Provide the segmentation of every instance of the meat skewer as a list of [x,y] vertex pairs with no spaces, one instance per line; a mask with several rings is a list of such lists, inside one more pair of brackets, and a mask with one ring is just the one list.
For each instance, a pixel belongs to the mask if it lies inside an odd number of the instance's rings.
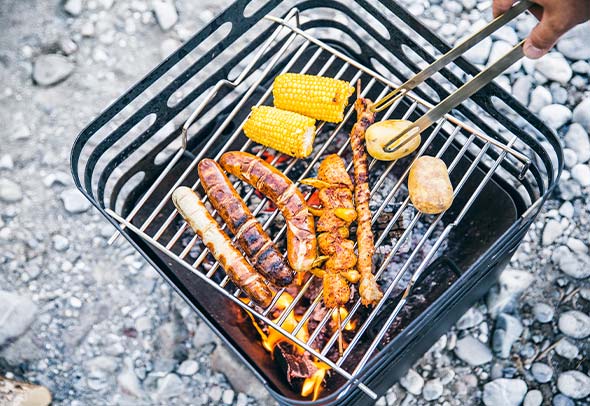
[[245,152],[232,151],[222,155],[220,159],[221,166],[228,172],[251,185],[273,202],[281,212],[286,221],[287,229],[287,257],[292,268],[298,272],[298,280],[300,283],[304,272],[311,270],[317,255],[317,246],[313,216],[308,208],[304,197],[293,182],[282,173],[260,158]]
[[383,296],[382,292],[372,272],[372,258],[375,250],[371,222],[372,217],[369,206],[370,196],[368,181],[368,167],[364,141],[365,131],[375,120],[375,114],[370,109],[372,102],[368,99],[360,98],[360,80],[357,85],[357,100],[354,105],[357,113],[357,120],[350,134],[350,139],[353,156],[355,187],[354,192],[357,215],[357,238],[358,258],[357,269],[360,274],[359,292],[362,304],[366,306],[377,304]]
[[245,292],[247,296],[260,306],[267,307],[272,301],[272,292],[264,282],[264,278],[256,272],[239,251],[232,245],[231,241],[208,211],[197,195],[192,189],[183,186],[176,189],[172,195],[172,200],[178,211],[193,230],[200,238],[212,254],[219,262],[233,283]]
[[211,159],[202,159],[198,165],[199,177],[211,203],[225,222],[232,233],[236,236],[239,246],[248,257],[255,269],[276,285],[282,287],[291,283],[293,279],[293,271],[262,227],[260,223],[256,220],[231,183],[217,162]]
[[356,216],[353,200],[353,186],[343,161],[338,155],[334,154],[326,157],[319,166],[317,179],[305,179],[301,182],[319,189],[318,197],[322,208],[310,208],[315,215],[319,217],[315,228],[320,233],[317,238],[320,252],[324,256],[318,257],[325,260],[321,269],[315,269],[311,271],[319,277],[323,278],[323,300],[326,307],[336,310],[339,333],[339,349],[342,354],[343,348],[340,308],[349,301],[351,292],[349,282],[356,283],[361,275],[354,269],[357,259],[354,250],[354,242],[348,239],[350,223],[355,220]]

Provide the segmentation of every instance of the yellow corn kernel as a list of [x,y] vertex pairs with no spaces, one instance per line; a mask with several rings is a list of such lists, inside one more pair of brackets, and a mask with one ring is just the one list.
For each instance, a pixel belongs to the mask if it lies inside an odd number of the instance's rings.
[[311,154],[315,137],[315,120],[296,113],[268,106],[252,107],[252,113],[244,125],[243,130],[247,137],[256,142],[274,149],[278,151],[297,158],[306,158]]
[[331,78],[312,75],[292,73],[285,73],[276,77],[273,84],[274,105],[281,109],[296,112],[320,120],[337,123],[342,121],[344,117],[344,110],[348,103],[348,99],[354,92],[354,88],[348,82]]

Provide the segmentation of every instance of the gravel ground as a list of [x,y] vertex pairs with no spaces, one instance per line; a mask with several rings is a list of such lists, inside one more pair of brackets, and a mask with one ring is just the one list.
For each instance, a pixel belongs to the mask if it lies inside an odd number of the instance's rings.
[[[0,6],[0,123],[0,374],[48,386],[57,404],[209,404],[264,405],[272,403],[254,379],[238,367],[209,330],[125,242],[107,247],[112,229],[73,187],[69,172],[68,154],[75,135],[104,107],[222,9],[217,1],[183,1],[103,0],[33,1],[4,0]],[[590,213],[588,194],[590,190],[590,93],[588,89],[590,24],[586,24],[558,43],[557,50],[538,62],[524,61],[496,80],[559,132],[566,147],[566,169],[559,187],[532,228],[496,288],[472,308],[377,404],[384,405],[459,404],[568,406],[589,404],[590,258],[588,254]],[[451,1],[405,1],[410,10],[451,43],[489,19],[489,11],[478,11],[475,0]],[[527,33],[533,18],[520,18],[469,53],[472,62],[482,65]]]

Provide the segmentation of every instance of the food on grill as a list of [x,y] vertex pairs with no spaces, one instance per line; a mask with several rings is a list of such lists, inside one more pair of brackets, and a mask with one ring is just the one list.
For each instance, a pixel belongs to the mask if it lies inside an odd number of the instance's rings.
[[[407,120],[386,120],[372,124],[366,131],[365,138],[368,153],[374,158],[383,161],[390,161],[399,159],[408,155],[415,151],[419,146],[421,142],[421,136],[417,135],[397,150],[393,152],[387,152],[383,149],[391,140],[412,124],[412,122]],[[408,133],[392,144],[392,149],[406,141],[412,133]]]
[[274,105],[281,109],[296,112],[319,120],[338,123],[344,119],[344,110],[354,89],[349,82],[326,77],[305,74],[291,73],[285,73],[276,77],[273,84]]
[[234,284],[244,291],[248,297],[261,306],[267,307],[272,299],[272,292],[264,282],[264,278],[256,272],[243,256],[231,243],[229,238],[210,214],[195,192],[191,188],[180,186],[172,193],[172,200],[178,211],[188,224],[204,243],[215,258],[221,265]]
[[315,228],[319,233],[317,238],[320,253],[324,255],[325,260],[321,270],[314,270],[314,274],[323,278],[323,299],[327,308],[335,308],[343,306],[350,300],[350,292],[349,281],[358,282],[358,272],[354,270],[357,260],[354,250],[354,242],[348,239],[350,223],[356,219],[353,200],[353,186],[343,160],[338,155],[334,154],[326,157],[319,166],[317,179],[306,179],[301,182],[319,188],[318,194],[321,208],[313,210],[319,217]]
[[199,162],[198,169],[200,179],[212,205],[216,209],[231,231],[237,238],[238,245],[247,256],[253,266],[270,281],[279,286],[285,286],[291,283],[293,279],[293,272],[287,261],[281,254],[261,225],[254,217],[229,180],[217,162],[211,159],[204,159]]
[[[287,257],[292,268],[296,271],[301,273],[311,270],[313,264],[317,254],[317,245],[315,233],[314,219],[305,202],[305,198],[293,182],[278,170],[260,158],[248,153],[235,151],[223,154],[220,159],[221,166],[228,172],[251,185],[268,198],[277,206],[286,221],[287,229]],[[302,273],[297,280],[301,281]]]
[[244,125],[243,130],[247,137],[256,142],[274,149],[278,151],[297,158],[306,158],[311,154],[315,137],[315,119],[290,111],[282,110],[278,108],[267,106],[253,107],[250,116]]
[[369,206],[370,196],[368,181],[368,167],[364,144],[365,132],[370,125],[374,123],[375,113],[370,112],[371,100],[359,97],[355,103],[355,109],[357,113],[357,121],[354,125],[350,134],[350,139],[353,156],[355,186],[354,193],[357,216],[357,240],[358,258],[357,269],[361,276],[359,284],[359,292],[362,304],[366,306],[374,305],[384,296],[372,272],[372,258],[375,250],[371,225],[372,218]]
[[451,205],[453,201],[453,188],[449,176],[446,164],[441,159],[429,156],[422,156],[415,161],[410,170],[408,181],[409,196],[412,203],[418,211],[428,214],[438,214],[448,209]]

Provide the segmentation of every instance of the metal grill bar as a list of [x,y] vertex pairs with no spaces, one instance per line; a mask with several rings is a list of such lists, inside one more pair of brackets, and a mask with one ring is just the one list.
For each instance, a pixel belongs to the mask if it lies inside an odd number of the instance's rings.
[[[187,256],[200,241],[194,235],[178,255],[172,251],[188,227],[183,221],[174,231],[171,239],[166,242],[160,241],[178,217],[175,209],[167,215],[151,237],[146,231],[162,213],[168,203],[173,190],[192,174],[198,162],[215,143],[226,127],[233,121],[240,110],[252,104],[257,105],[263,104],[270,96],[272,89],[268,88],[255,104],[250,101],[256,90],[279,61],[286,56],[297,38],[303,40],[281,72],[290,71],[311,43],[317,45],[318,49],[299,71],[307,72],[324,52],[328,52],[329,58],[320,69],[319,74],[323,74],[337,61],[344,62],[334,77],[341,78],[352,68],[357,68],[350,79],[352,83],[366,74],[369,78],[363,87],[363,96],[378,86],[379,98],[396,85],[375,72],[344,55],[283,20],[268,18],[291,30],[279,52],[273,56],[210,139],[168,191],[163,199],[139,227],[130,223],[161,181],[182,155],[183,149],[178,152],[154,185],[125,219],[108,208],[109,215],[173,259],[233,302],[313,355],[375,399],[376,395],[355,377],[374,354],[378,345],[411,292],[411,288],[454,226],[459,223],[483,187],[483,182],[465,206],[454,223],[447,226],[413,273],[410,283],[396,307],[396,313],[391,315],[352,373],[345,370],[342,366],[382,308],[402,277],[413,263],[419,249],[435,232],[444,212],[436,217],[385,291],[384,297],[368,315],[340,358],[335,363],[326,356],[337,340],[337,333],[333,334],[323,348],[319,349],[312,345],[331,317],[331,312],[327,313],[305,343],[296,337],[322,299],[321,289],[291,333],[280,326],[305,295],[315,277],[311,277],[302,287],[292,302],[272,321],[269,317],[284,289],[278,290],[269,307],[265,309],[257,308],[251,301],[245,302],[240,299],[240,290],[228,291],[229,279],[226,275],[219,284],[212,279],[219,267],[216,261],[205,273],[197,269],[203,265],[208,253],[205,247],[192,264]],[[416,157],[423,155],[447,121],[455,125],[444,144],[437,152],[437,156],[441,156],[455,140],[461,130],[470,134],[449,166],[449,173],[453,170],[477,137],[483,141],[483,146],[477,146],[479,153],[455,188],[455,196],[459,193],[490,147],[501,149],[496,163],[488,172],[484,181],[488,181],[502,160],[510,153],[527,165],[528,158],[512,148],[514,139],[507,146],[479,132],[448,114],[438,124],[424,141]],[[313,157],[296,180],[296,184],[310,173],[345,126],[353,122],[354,108],[350,107],[346,112],[344,120],[328,136],[322,145],[316,146]],[[417,212],[408,227],[397,240],[376,273],[376,278],[380,277],[423,216]],[[383,118],[388,118],[402,101],[411,103],[402,116],[407,119],[417,108],[426,109],[431,107],[428,103],[408,92],[388,109]],[[386,207],[399,192],[409,172],[409,164],[372,216],[373,224],[382,214]],[[410,204],[407,196],[376,240],[376,247],[380,247],[395,224]],[[204,111],[222,85],[238,86],[248,75],[243,72],[238,82],[220,81],[192,116],[191,121],[198,116],[197,112]],[[396,164],[395,160],[386,166],[371,188],[371,197],[380,188]],[[237,127],[215,157],[217,160],[239,137],[245,120]],[[243,198],[248,203],[255,189],[237,180],[234,185],[239,192],[245,192]],[[351,321],[362,304],[358,299],[343,320],[343,326]],[[266,230],[274,221],[279,213],[276,209],[262,225]],[[280,26],[262,48],[267,50],[280,33]],[[258,215],[268,202],[264,197],[252,212]],[[286,228],[285,224],[272,238],[276,242],[283,238]],[[297,161],[291,158],[283,172],[287,174],[295,167]],[[341,156],[349,147],[348,136],[337,152]],[[246,152],[251,146],[249,139],[239,149]],[[247,65],[247,73],[255,66],[256,60]],[[373,171],[377,161],[372,160],[368,166]],[[323,133],[324,123],[318,126],[317,133]],[[200,183],[198,179],[191,188],[197,189]],[[276,164],[281,156],[277,154],[272,162]],[[266,148],[261,148],[256,155],[262,155]],[[294,9],[287,19],[297,15]],[[308,199],[313,191],[308,191],[305,195]],[[188,121],[184,128],[184,136],[188,128]],[[261,49],[256,58],[264,54]],[[207,201],[206,194],[201,200]]]

